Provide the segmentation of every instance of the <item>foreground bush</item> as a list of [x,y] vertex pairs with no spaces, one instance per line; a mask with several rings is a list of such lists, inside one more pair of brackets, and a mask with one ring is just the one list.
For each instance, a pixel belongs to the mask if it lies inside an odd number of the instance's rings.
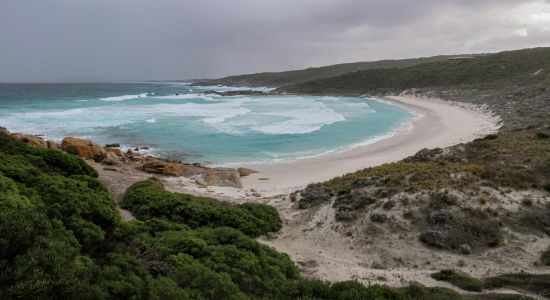
[[479,292],[483,290],[489,290],[501,288],[506,288],[517,289],[531,292],[544,297],[550,296],[550,292],[548,288],[550,285],[550,274],[529,274],[523,273],[507,274],[481,279],[475,278],[463,273],[451,269],[447,269],[431,275],[436,280],[446,281],[464,290]]
[[244,204],[236,206],[210,198],[198,197],[186,194],[166,192],[159,182],[151,179],[146,181],[136,183],[127,190],[122,203],[123,207],[132,211],[134,215],[141,219],[154,218],[161,218],[187,225],[192,228],[196,228],[204,226],[227,226],[237,229],[250,236],[256,237],[271,231],[278,231],[281,227],[281,220],[275,208],[260,204]]

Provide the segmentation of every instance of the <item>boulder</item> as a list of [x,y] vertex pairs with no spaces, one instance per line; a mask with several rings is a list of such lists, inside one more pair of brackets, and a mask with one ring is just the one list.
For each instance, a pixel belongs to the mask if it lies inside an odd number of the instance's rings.
[[[162,174],[164,173],[164,169],[167,165],[168,163],[163,161],[157,160],[152,160],[154,161],[149,161],[138,167],[141,170],[148,173],[158,174]],[[134,156],[130,156],[130,159],[134,160],[133,159]]]
[[199,165],[200,166],[194,165],[185,164],[179,166],[179,170],[180,176],[191,177],[197,175],[201,175],[206,173],[205,168]]
[[47,147],[48,149],[61,150],[61,146],[57,143],[53,141],[49,140],[47,140],[46,143],[47,143]]
[[8,130],[4,127],[0,127],[0,134],[10,135],[12,137],[30,146],[35,147],[49,149],[61,150],[60,145],[53,141],[49,140],[45,140],[41,137],[35,135],[19,133],[14,133],[10,134]]
[[212,186],[231,187],[242,188],[242,184],[240,179],[240,175],[237,169],[231,168],[207,168],[204,176],[204,180],[206,183],[206,185]]
[[106,144],[105,147],[108,148],[116,148],[120,147],[120,144],[118,143],[114,143],[110,144]]
[[[191,177],[197,175],[202,175],[206,174],[205,168],[187,164],[175,163],[169,162],[159,159],[148,159],[139,169],[149,173],[160,174],[171,176],[178,176]],[[130,157],[131,158],[135,157],[135,155]]]
[[254,173],[258,173],[260,172],[250,169],[246,168],[242,168],[242,167],[237,169],[241,177],[244,177]]
[[167,176],[180,176],[189,177],[198,176],[195,179],[196,183],[202,186],[211,186],[234,187],[242,188],[242,184],[240,178],[240,174],[237,169],[231,168],[210,168],[201,166],[198,164],[185,164],[177,162],[171,162],[153,158],[145,158],[146,162],[142,165],[136,168],[149,173],[166,175]]
[[68,153],[75,154],[85,159],[90,159],[99,162],[103,160],[106,156],[107,151],[102,147],[89,140],[82,139],[71,137],[65,137],[62,142],[61,148]]
[[48,148],[48,145],[46,141],[45,141],[40,137],[34,135],[18,133],[14,133],[10,135],[16,139],[30,146],[41,148]]
[[106,151],[114,154],[119,157],[122,157],[123,156],[123,152],[118,148],[116,148],[106,147],[105,149]]
[[119,165],[120,163],[120,158],[113,152],[111,152],[107,151],[105,156],[101,162],[104,164],[109,165]]

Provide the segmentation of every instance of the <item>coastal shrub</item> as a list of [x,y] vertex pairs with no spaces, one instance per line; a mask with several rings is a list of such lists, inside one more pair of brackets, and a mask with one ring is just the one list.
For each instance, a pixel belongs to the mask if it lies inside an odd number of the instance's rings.
[[258,221],[258,226],[262,231],[269,232],[274,232],[280,230],[282,226],[282,221],[276,209],[272,206],[254,203],[245,203],[238,206],[240,208],[246,210],[256,217]]
[[[329,202],[333,193],[327,190],[323,185],[319,184],[309,184],[305,189],[301,191],[301,197],[298,202],[298,206],[300,209],[304,209],[319,205],[323,203]],[[342,191],[338,191],[339,195],[344,193]]]
[[[79,158],[44,149],[37,151],[17,141],[2,136],[0,147],[0,264],[0,295],[2,299],[23,298],[60,299],[187,299],[246,299],[250,296],[261,298],[273,298],[279,294],[280,287],[299,278],[298,269],[287,256],[259,243],[235,228],[219,227],[220,224],[236,227],[254,236],[280,228],[281,222],[275,210],[267,206],[247,204],[236,207],[207,198],[199,199],[171,196],[163,207],[192,208],[200,215],[185,222],[174,222],[166,218],[145,218],[141,221],[122,222],[106,190],[87,169]],[[191,206],[182,205],[183,200],[191,200]],[[206,216],[204,223],[199,223],[200,216]]]
[[541,261],[544,266],[550,266],[550,246],[547,250],[542,253],[541,257]]
[[240,290],[248,294],[263,295],[276,294],[281,286],[290,280],[298,278],[298,271],[296,267],[285,254],[279,253],[266,246],[260,244],[236,229],[224,227],[216,228],[203,228],[192,230],[168,231],[157,233],[155,237],[145,239],[154,249],[164,253],[166,257],[180,256],[187,261],[192,261],[196,267],[192,269],[182,269],[171,260],[172,270],[167,275],[177,272],[181,278],[186,276],[195,277],[191,274],[187,274],[197,268],[201,269],[205,268],[217,275],[211,275],[220,280],[226,278]]
[[33,298],[40,297],[51,298],[67,296],[71,294],[78,285],[78,279],[74,275],[70,266],[74,259],[79,253],[79,245],[72,233],[64,228],[61,222],[54,220],[49,220],[47,216],[31,208],[25,209],[18,209],[10,208],[0,212],[0,266],[2,270],[0,274],[0,293],[4,299],[19,298]]
[[516,225],[522,227],[523,230],[532,231],[545,234],[550,235],[550,208],[532,208],[522,213]]
[[210,198],[192,196],[187,194],[173,193],[165,191],[152,180],[148,180],[134,184],[127,191],[122,202],[123,207],[131,210],[134,215],[140,219],[157,218],[162,218],[184,224],[192,228],[196,228],[204,226],[226,226],[235,228],[252,237],[256,237],[271,231],[278,231],[281,227],[281,221],[275,209],[266,205],[258,204],[245,204],[236,206]]
[[[365,169],[344,175],[316,185],[315,191],[322,191],[322,193],[313,193],[326,195],[346,193],[359,188],[367,188],[375,191],[380,190],[384,192],[377,197],[388,197],[400,192],[414,193],[424,191],[436,191],[440,194],[442,190],[462,190],[475,189],[482,185],[494,187],[531,188],[544,188],[548,183],[548,175],[550,171],[550,161],[549,157],[550,139],[544,139],[536,138],[531,130],[523,132],[500,132],[497,139],[481,139],[448,149],[434,160],[405,160]],[[312,200],[319,198],[315,196]]]
[[64,152],[56,150],[29,147],[18,141],[8,136],[0,134],[0,151],[5,155],[11,155],[24,158],[29,163],[33,165],[42,171],[50,173],[53,172],[66,176],[75,175],[86,175],[92,177],[97,177],[97,172],[77,156],[64,153]]
[[446,281],[452,283],[452,284],[465,290],[478,292],[482,291],[484,287],[484,283],[480,280],[463,273],[450,269],[445,269],[431,275],[434,279],[442,281]]
[[463,244],[469,248],[476,249],[482,249],[488,246],[496,247],[502,244],[502,234],[499,228],[497,220],[489,216],[483,211],[475,209],[464,209],[459,212],[452,214],[447,211],[438,211],[432,212],[427,215],[426,222],[429,228],[420,235],[420,239],[425,245],[451,250],[459,250]]
[[[547,287],[550,286],[550,274],[530,274],[524,273],[510,274],[506,274],[480,279],[469,276],[461,272],[450,269],[445,269],[431,275],[434,279],[448,282],[456,286],[465,290],[479,292],[483,290],[489,290],[501,288],[506,288],[517,289],[534,293],[543,297],[547,297],[550,296],[550,292]],[[505,295],[501,298],[494,296],[482,299],[517,299],[512,297],[509,295]]]
[[377,285],[372,285],[366,286],[354,281],[348,281],[333,283],[317,280],[312,280],[302,279],[293,282],[285,287],[282,294],[278,299],[306,299],[341,300],[377,299],[385,299],[398,300],[405,299],[402,293],[396,289],[385,286]]
[[487,289],[508,288],[512,288],[519,289],[531,292],[539,295],[543,297],[547,297],[550,296],[550,291],[548,288],[550,285],[550,274],[536,274],[518,273],[516,274],[507,274],[491,277],[485,279],[485,285]]

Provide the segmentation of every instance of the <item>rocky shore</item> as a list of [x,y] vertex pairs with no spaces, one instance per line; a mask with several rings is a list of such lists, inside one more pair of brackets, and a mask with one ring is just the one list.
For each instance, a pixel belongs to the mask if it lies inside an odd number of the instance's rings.
[[0,127],[0,131],[30,146],[47,149],[53,149],[65,152],[79,156],[91,164],[103,164],[105,168],[121,166],[130,167],[140,172],[170,177],[185,177],[190,179],[195,182],[198,186],[210,186],[242,188],[241,178],[257,172],[251,169],[243,168],[208,167],[197,163],[186,163],[181,161],[169,160],[157,157],[143,155],[139,153],[139,148],[123,151],[118,144],[110,144],[102,146],[90,140],[83,139],[72,137],[65,137],[60,144],[51,140],[45,140],[42,136],[20,133],[10,133],[6,128]]

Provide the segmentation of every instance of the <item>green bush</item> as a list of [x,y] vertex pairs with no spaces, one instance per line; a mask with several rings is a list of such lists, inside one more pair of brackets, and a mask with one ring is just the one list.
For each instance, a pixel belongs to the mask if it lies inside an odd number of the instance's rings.
[[436,273],[432,274],[432,277],[437,280],[450,282],[452,284],[465,290],[472,291],[481,292],[484,288],[484,284],[481,280],[471,277],[466,274],[456,271],[450,269],[446,269]]
[[207,226],[215,227],[226,226],[235,228],[252,237],[256,237],[271,231],[278,231],[281,227],[281,221],[276,210],[272,207],[260,204],[245,204],[236,206],[213,199],[185,194],[167,192],[151,179],[135,184],[127,190],[122,203],[123,207],[129,209],[137,217],[141,219],[160,218],[184,224],[192,228]]
[[546,251],[545,250],[541,256],[541,260],[542,264],[546,266],[550,266],[550,246]]
[[550,285],[550,274],[535,274],[519,273],[517,274],[506,274],[485,279],[485,284],[487,289],[506,288],[512,288],[524,290],[537,294],[543,297],[547,297],[550,296],[550,291],[547,289]]

